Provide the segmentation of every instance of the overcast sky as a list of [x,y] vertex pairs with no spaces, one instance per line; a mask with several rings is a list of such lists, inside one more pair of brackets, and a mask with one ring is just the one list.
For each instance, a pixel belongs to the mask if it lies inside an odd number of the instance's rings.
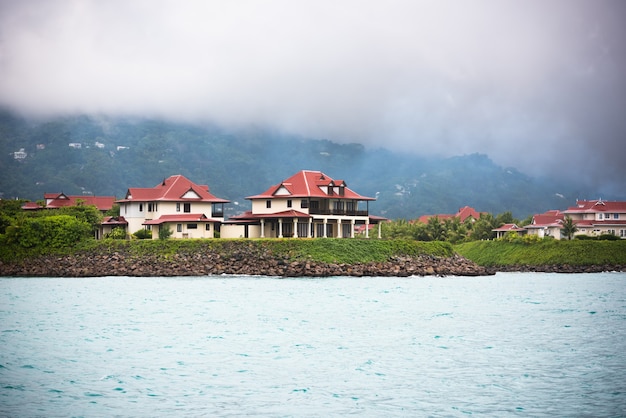
[[191,1],[177,0],[0,0],[0,104],[30,115],[93,113],[162,117],[177,120],[266,125],[297,134],[341,142],[355,142],[422,154],[455,155],[478,152],[488,154],[496,163],[517,168],[531,175],[558,173],[588,177],[600,185],[612,182],[626,194],[626,2],[619,0],[455,0],[379,0]]

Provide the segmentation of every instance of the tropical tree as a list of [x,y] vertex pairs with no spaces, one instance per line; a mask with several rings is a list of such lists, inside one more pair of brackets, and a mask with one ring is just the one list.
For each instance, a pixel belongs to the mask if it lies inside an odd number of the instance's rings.
[[578,229],[575,223],[571,217],[567,216],[565,216],[564,220],[563,220],[561,233],[569,240],[571,240],[573,236]]

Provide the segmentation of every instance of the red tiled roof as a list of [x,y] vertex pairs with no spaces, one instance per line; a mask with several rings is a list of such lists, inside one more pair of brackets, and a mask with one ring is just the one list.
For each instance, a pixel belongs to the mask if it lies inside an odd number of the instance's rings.
[[228,201],[217,197],[210,193],[207,185],[198,185],[181,175],[172,175],[159,184],[152,188],[129,188],[125,198],[117,202],[131,202],[136,201],[140,202],[153,201],[195,201],[217,203],[227,203]]
[[221,221],[209,218],[208,218],[203,214],[176,214],[172,215],[163,215],[156,219],[147,221],[142,224],[145,225],[159,225],[164,223],[173,222],[221,222]]
[[[275,194],[280,190],[284,190],[286,194],[283,196],[296,197],[338,198],[346,199],[363,200],[377,200],[374,198],[360,195],[348,188],[343,180],[334,180],[320,171],[302,170],[278,184],[272,186],[263,193],[256,195],[247,197],[246,199],[266,199],[282,195]],[[325,186],[333,186],[337,187],[342,186],[344,190],[343,196],[337,193],[330,195],[326,193]]]
[[128,225],[128,223],[124,217],[122,216],[115,216],[117,217],[110,216],[106,216],[108,217],[104,217],[102,222],[100,223],[103,225]]
[[563,213],[557,210],[551,210],[541,214],[536,214],[533,216],[532,223],[525,226],[526,229],[531,228],[556,227],[560,228],[565,216]]
[[622,213],[626,213],[626,201],[604,201],[600,199],[596,200],[577,200],[576,205],[562,212],[567,214],[572,213],[592,213],[601,212]]
[[56,208],[72,206],[76,206],[80,203],[86,206],[96,206],[101,211],[106,211],[111,209],[116,199],[114,196],[69,196],[62,193],[47,193],[43,195],[47,202],[46,208]]
[[509,224],[505,224],[498,228],[492,230],[492,231],[497,232],[519,231],[523,231],[526,229],[518,227],[516,224],[510,223]]
[[26,202],[21,208],[24,210],[37,210],[42,209],[44,208],[37,203],[35,202]]
[[[473,208],[468,206],[464,206],[455,214],[445,214],[427,215],[423,215],[418,218],[418,222],[424,223],[428,223],[430,218],[437,217],[441,221],[454,218],[459,218],[460,221],[463,222],[470,217],[477,220],[480,218],[480,212],[478,212]],[[481,213],[486,213],[485,211]]]

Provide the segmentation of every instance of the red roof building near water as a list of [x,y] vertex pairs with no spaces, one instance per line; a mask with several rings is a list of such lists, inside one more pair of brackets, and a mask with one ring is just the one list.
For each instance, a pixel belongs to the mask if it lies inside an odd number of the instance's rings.
[[209,192],[209,187],[206,185],[198,185],[181,175],[173,175],[163,181],[154,187],[150,188],[129,188],[124,199],[117,201],[120,203],[133,201],[131,202],[169,201],[182,201],[187,200],[192,201],[218,203],[227,203],[228,200],[218,198]]
[[263,192],[246,198],[252,201],[252,210],[230,218],[222,232],[224,237],[271,237],[276,238],[291,237],[308,238],[321,237],[352,238],[358,229],[363,229],[367,235],[371,224],[378,224],[385,218],[369,216],[369,202],[377,199],[362,195],[349,188],[344,180],[332,178],[321,171],[309,170],[302,170],[277,184],[273,185]]

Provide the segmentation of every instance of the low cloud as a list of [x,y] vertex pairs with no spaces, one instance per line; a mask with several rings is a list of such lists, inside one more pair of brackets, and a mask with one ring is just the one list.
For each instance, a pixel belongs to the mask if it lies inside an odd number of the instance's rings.
[[265,125],[299,134],[423,154],[454,155],[477,152],[489,154],[498,164],[514,166],[533,175],[581,176],[582,181],[601,186],[609,182],[618,190],[626,177],[626,118],[622,117],[626,104],[626,25],[626,5],[620,1],[591,0],[519,1],[496,0],[446,1],[268,1],[264,2],[172,1],[0,0],[0,104],[28,115],[40,116],[79,113],[143,116],[237,125],[251,123]]

